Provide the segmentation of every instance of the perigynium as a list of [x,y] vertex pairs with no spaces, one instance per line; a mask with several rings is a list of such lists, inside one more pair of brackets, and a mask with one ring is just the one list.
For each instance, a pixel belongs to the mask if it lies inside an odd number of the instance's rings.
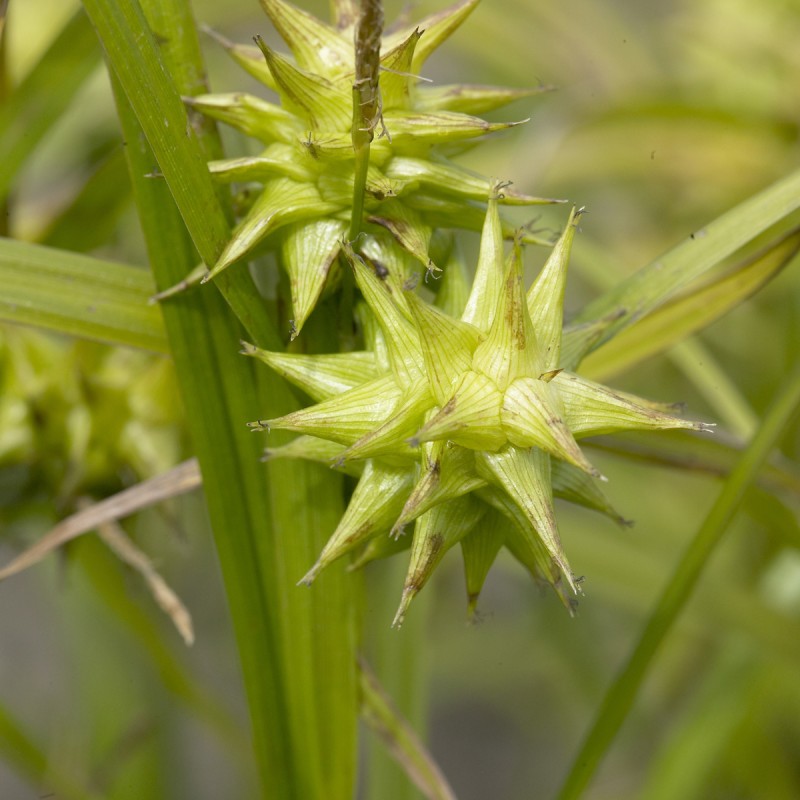
[[505,257],[498,207],[502,187],[495,186],[488,204],[476,274],[470,290],[456,264],[446,268],[438,306],[424,302],[409,279],[407,255],[378,238],[365,237],[359,254],[345,241],[342,248],[367,306],[363,315],[368,350],[319,356],[268,352],[245,344],[244,353],[258,357],[316,400],[316,404],[282,417],[250,423],[255,430],[279,428],[304,434],[288,445],[268,451],[268,457],[303,457],[327,461],[361,476],[342,520],[303,582],[310,583],[325,565],[356,551],[358,565],[411,544],[411,559],[395,624],[401,624],[409,604],[450,547],[461,542],[470,608],[474,609],[487,572],[503,545],[535,576],[552,585],[570,609],[578,586],[561,545],[553,505],[554,494],[620,519],[594,481],[602,477],[580,449],[577,439],[624,430],[682,428],[701,431],[708,426],[673,416],[673,408],[615,391],[579,376],[574,370],[604,325],[563,329],[563,305],[567,264],[580,211],[572,211],[567,227],[528,292],[523,287],[521,242]]
[[[227,247],[203,278],[208,280],[262,246],[275,250],[288,274],[293,312],[293,337],[298,334],[326,286],[335,286],[339,273],[341,242],[357,214],[356,229],[388,231],[396,243],[430,272],[440,269],[430,255],[431,235],[436,227],[480,229],[491,182],[455,165],[447,156],[486,134],[512,127],[516,122],[487,122],[476,116],[536,91],[465,85],[428,86],[420,75],[429,56],[467,17],[479,0],[463,0],[413,26],[404,26],[383,37],[380,46],[379,74],[375,110],[362,128],[354,122],[353,96],[358,46],[354,49],[355,14],[340,2],[337,25],[329,25],[284,0],[261,0],[262,6],[291,51],[293,60],[275,51],[257,37],[258,46],[236,45],[220,39],[236,62],[278,96],[277,104],[248,93],[210,94],[185,99],[190,108],[228,124],[261,142],[263,149],[257,156],[211,161],[209,169],[217,181],[257,186]],[[354,202],[354,181],[358,166],[358,150],[354,146],[354,134],[370,141],[362,215]],[[506,190],[501,201],[510,205],[555,202]],[[524,232],[525,242],[541,241],[530,231]]]

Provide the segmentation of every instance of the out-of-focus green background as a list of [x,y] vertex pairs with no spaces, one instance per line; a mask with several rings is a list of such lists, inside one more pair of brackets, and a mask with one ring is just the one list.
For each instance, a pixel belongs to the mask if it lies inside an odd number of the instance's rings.
[[[497,113],[503,119],[531,117],[530,123],[464,154],[463,162],[531,193],[565,198],[588,207],[574,251],[567,312],[800,164],[800,4],[795,0],[560,0],[486,0],[429,64],[426,77],[439,80],[558,88]],[[225,602],[200,498],[189,495],[141,515],[127,526],[191,608],[197,633],[195,646],[186,651],[137,578],[90,539],[0,587],[0,703],[54,759],[109,798],[247,798],[252,777],[245,747],[228,726],[246,719]],[[613,503],[636,524],[628,529],[573,507],[559,506],[560,528],[574,569],[586,576],[579,614],[572,620],[510,560],[500,558],[483,592],[481,624],[465,625],[462,569],[455,549],[425,593],[429,599],[430,745],[460,800],[552,798],[607,686],[632,645],[659,590],[718,492],[718,479],[592,452]],[[753,490],[661,654],[632,715],[587,796],[596,800],[793,799],[800,796],[800,504],[795,490]],[[4,559],[44,530],[77,495],[100,497],[189,456],[168,361],[2,327],[0,331],[0,515]],[[14,187],[8,220],[9,234],[143,265],[146,259],[124,177],[121,141],[99,52],[96,71],[29,161]],[[800,344],[800,276],[795,263],[755,298],[704,332],[692,347],[665,354],[611,383],[653,398],[686,402],[690,416],[720,421],[722,403],[736,403],[741,431],[763,411]],[[78,3],[11,0],[8,23],[10,78],[21,79]],[[256,0],[196,0],[196,17],[239,42],[258,34],[275,39]],[[118,175],[103,203],[119,212],[59,223],[59,215],[91,175]],[[206,39],[210,84],[217,91],[254,86]],[[376,565],[367,579],[366,617],[376,625],[369,591],[400,590],[397,567]],[[35,790],[0,762],[0,798],[35,797]],[[421,16],[444,5],[427,0],[411,6],[387,1],[387,15]],[[562,208],[543,212],[540,226],[556,228],[566,220]],[[782,452],[797,465],[800,443],[796,426]],[[226,133],[231,153],[248,144]],[[325,3],[301,3],[324,14]]]

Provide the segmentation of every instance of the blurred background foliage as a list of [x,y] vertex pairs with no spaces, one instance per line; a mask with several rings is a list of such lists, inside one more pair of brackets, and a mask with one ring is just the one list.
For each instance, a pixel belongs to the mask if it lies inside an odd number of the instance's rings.
[[[482,174],[513,179],[522,192],[567,198],[589,208],[576,242],[566,308],[576,310],[598,292],[800,164],[800,4],[795,0],[561,0],[486,0],[429,66],[428,78],[557,88],[498,113],[532,121],[462,157]],[[101,798],[248,798],[254,776],[242,742],[245,714],[225,602],[200,497],[189,495],[128,520],[125,528],[153,558],[192,610],[198,642],[186,650],[139,580],[93,539],[81,540],[44,565],[0,586],[0,797],[25,797],[45,755],[59,797],[78,797],[84,785]],[[574,567],[586,577],[579,615],[570,620],[554,598],[540,594],[514,562],[500,559],[482,596],[482,624],[465,626],[462,570],[456,555],[429,588],[427,648],[430,746],[461,800],[553,797],[608,685],[681,552],[717,495],[719,479],[703,469],[678,469],[601,450],[590,455],[609,480],[606,492],[634,527],[624,529],[574,507],[560,506],[560,528]],[[764,798],[793,800],[800,795],[800,438],[796,424],[782,444],[782,480],[754,487],[662,652],[629,719],[587,798]],[[0,327],[0,522],[5,560],[86,498],[101,498],[190,456],[170,363],[166,358],[4,326]],[[9,2],[3,93],[27,80],[52,111],[41,131],[3,128],[0,188],[8,193],[2,226],[6,235],[135,264],[147,262],[130,198],[121,140],[100,53],[85,22],[69,22],[79,4],[62,0]],[[692,416],[719,422],[723,441],[746,438],[800,347],[800,275],[795,262],[753,298],[691,341],[614,378],[614,385],[654,398],[685,402]],[[195,0],[196,17],[236,41],[248,41],[256,33],[275,38],[255,0]],[[371,566],[364,601],[368,625],[390,624],[376,593],[400,590],[395,567]],[[222,92],[249,85],[220,49],[205,41],[211,87]],[[62,67],[34,81],[37,60],[56,49],[69,24]],[[423,0],[411,7],[386,1],[388,19],[400,13],[423,16],[443,3]],[[685,461],[687,434],[665,435],[658,441]],[[415,797],[399,773],[383,800]],[[555,229],[565,220],[559,209],[544,212],[538,226]],[[226,131],[230,153],[248,145]],[[300,3],[324,16],[324,2]]]

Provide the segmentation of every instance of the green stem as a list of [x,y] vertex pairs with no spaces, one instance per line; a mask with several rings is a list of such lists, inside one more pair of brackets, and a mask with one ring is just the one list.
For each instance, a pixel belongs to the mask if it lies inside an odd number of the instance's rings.
[[[187,422],[205,481],[205,493],[237,639],[252,721],[255,754],[265,788],[270,783],[291,798],[288,749],[284,738],[275,734],[276,721],[285,717],[284,697],[277,676],[281,672],[273,643],[277,639],[259,566],[258,543],[271,510],[257,465],[259,444],[236,422],[259,409],[253,377],[232,358],[240,332],[214,290],[181,295],[164,307],[164,318],[186,410]],[[137,122],[120,89],[116,92],[120,119],[125,133],[136,202],[149,253],[149,259],[158,285],[171,285],[180,273],[190,268],[195,254],[165,185],[141,178],[150,155],[146,142],[140,136]]]
[[[263,796],[292,800],[346,800],[352,796],[355,767],[356,727],[355,633],[350,583],[342,568],[330,570],[311,591],[294,585],[313,562],[342,512],[341,476],[317,465],[300,463],[278,467],[258,463],[263,441],[246,430],[246,420],[283,414],[297,407],[283,380],[239,357],[237,339],[243,334],[211,286],[173,298],[163,308],[193,438],[204,479],[204,486],[237,636],[252,719]],[[193,22],[186,0],[143,0],[148,22],[132,0],[84,0],[148,142],[129,123],[129,152],[151,144],[176,204],[205,263],[213,263],[228,235],[227,221],[207,171],[208,131],[196,137],[179,97],[196,90],[202,70]],[[159,288],[172,285],[191,270],[185,231],[163,194],[166,187],[140,178],[147,171],[139,161],[132,170]],[[247,269],[231,269],[214,281],[255,342],[274,349],[282,346]]]
[[724,485],[723,490],[686,551],[651,614],[634,651],[605,696],[594,723],[581,748],[558,796],[559,800],[574,800],[581,796],[630,711],[657,651],[689,598],[704,568],[744,498],[746,490],[756,478],[761,467],[800,405],[800,362],[783,385],[761,425]]
[[380,47],[383,25],[383,12],[380,0],[361,0],[361,11],[355,33],[355,78],[353,88],[353,119],[351,132],[355,159],[352,212],[349,239],[352,243],[360,232],[363,215],[365,190],[369,164],[370,144],[380,117],[379,81],[380,65]]
[[[357,145],[355,131],[353,136],[355,153],[354,174],[354,182],[351,221],[348,236],[349,242],[354,242],[360,231],[363,217],[365,190],[369,164],[370,141]],[[354,88],[354,106],[358,95],[358,90]]]

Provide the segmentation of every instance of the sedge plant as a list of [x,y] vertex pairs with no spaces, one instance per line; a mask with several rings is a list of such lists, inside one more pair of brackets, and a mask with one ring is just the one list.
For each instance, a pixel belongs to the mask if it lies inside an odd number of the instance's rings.
[[[467,20],[479,0],[461,0],[418,21],[385,28],[378,0],[334,0],[329,23],[287,0],[260,0],[288,54],[257,37],[247,45],[210,35],[260,86],[258,92],[211,93],[204,84],[197,28],[184,0],[85,0],[74,27],[85,34],[88,18],[103,48],[126,147],[127,168],[152,276],[117,264],[104,264],[23,243],[3,242],[2,275],[27,306],[10,299],[2,306],[10,319],[169,354],[184,407],[194,461],[181,469],[182,488],[202,483],[233,623],[250,716],[260,797],[345,800],[356,796],[359,711],[384,740],[413,783],[429,798],[452,798],[452,789],[404,720],[360,653],[372,647],[363,620],[362,574],[376,561],[403,559],[404,578],[395,586],[397,610],[384,627],[412,624],[417,597],[451,548],[462,553],[467,610],[474,615],[491,567],[505,551],[573,613],[582,590],[556,523],[555,497],[625,524],[603,489],[605,479],[582,441],[627,431],[681,430],[708,438],[713,427],[662,398],[644,398],[594,379],[623,359],[640,359],[714,320],[777,274],[797,253],[797,232],[786,229],[747,259],[715,273],[710,269],[800,206],[800,176],[790,175],[565,319],[568,267],[584,209],[564,209],[560,232],[551,238],[511,220],[506,209],[559,204],[458,165],[459,150],[519,124],[482,118],[535,91],[466,84],[438,85],[425,82],[426,60]],[[748,451],[700,538],[705,543],[659,611],[674,620],[733,508],[733,499],[751,480],[797,404],[797,377],[792,377],[760,437]],[[649,642],[614,696],[563,791],[578,797],[623,717],[657,639]],[[164,470],[163,446],[136,435],[153,430],[141,421],[127,430],[122,455],[142,477]],[[34,448],[30,416],[0,440],[2,459]],[[217,122],[256,141],[255,155],[223,155]],[[463,255],[463,230],[481,235],[474,265]],[[148,386],[155,393],[172,377],[160,361]],[[544,266],[527,282],[525,259],[538,250]],[[70,440],[86,443],[79,419],[67,428]],[[65,796],[80,796],[68,777],[56,776]],[[6,400],[0,409],[11,422],[18,404]],[[186,699],[198,698],[165,667]],[[23,747],[28,773],[40,763]]]

